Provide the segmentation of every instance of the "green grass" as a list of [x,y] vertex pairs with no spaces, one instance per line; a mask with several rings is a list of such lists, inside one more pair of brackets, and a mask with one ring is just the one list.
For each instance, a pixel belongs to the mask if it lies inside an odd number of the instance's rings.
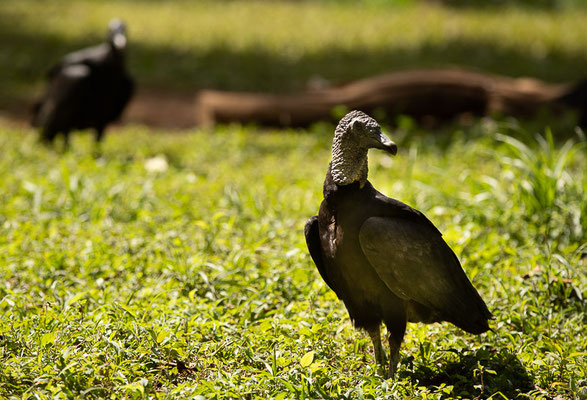
[[321,76],[334,84],[390,71],[418,67],[442,67],[460,65],[511,76],[531,76],[549,81],[564,82],[584,78],[587,70],[587,23],[587,7],[564,8],[560,9],[495,7],[479,8],[450,8],[430,2],[400,1],[387,3],[382,1],[346,2],[182,1],[102,1],[98,0],[60,1],[19,0],[0,2],[0,19],[11,22],[0,25],[0,90],[3,94],[0,105],[9,105],[13,100],[28,100],[41,90],[43,77],[48,67],[66,53],[104,40],[107,20],[115,16],[123,17],[129,24],[129,66],[142,88],[162,88],[170,90],[193,91],[199,88],[214,88],[238,90],[289,91],[302,89],[310,78]]
[[[468,398],[587,399],[587,340],[585,333],[587,165],[584,136],[574,134],[566,121],[554,127],[556,138],[574,138],[569,142],[554,141],[538,118],[521,127],[514,121],[484,120],[460,132],[424,133],[407,118],[398,118],[398,129],[389,135],[401,145],[396,159],[373,152],[370,164],[370,179],[379,190],[422,210],[440,228],[496,317],[490,334],[471,336],[448,324],[409,325],[395,382],[377,377],[369,338],[353,329],[344,308],[320,278],[305,250],[303,223],[318,210],[334,127],[320,124],[307,131],[261,131],[253,127],[234,126],[176,134],[131,125],[107,136],[101,158],[93,158],[91,135],[75,135],[71,152],[62,155],[39,145],[34,132],[0,123],[0,394],[0,398],[275,398],[279,399]],[[279,91],[299,90],[314,74],[336,82],[409,67],[463,65],[512,76],[529,75],[553,82],[580,79],[587,70],[587,8],[565,8],[561,0],[552,8],[448,7],[408,0],[351,2],[173,1],[57,1],[21,0],[0,2],[0,30],[0,108],[31,99],[41,88],[43,72],[65,53],[102,40],[107,20],[118,15],[128,20],[130,35],[129,65],[141,88],[190,91],[203,87]]]
[[[517,141],[497,133],[511,133],[511,126],[486,121],[444,141],[435,136],[389,133],[401,146],[396,159],[373,151],[370,160],[370,179],[377,188],[422,210],[442,231],[495,316],[493,331],[481,336],[468,335],[449,324],[409,325],[396,381],[386,381],[377,376],[369,337],[354,330],[341,303],[321,280],[304,246],[303,225],[317,211],[334,127],[321,124],[307,131],[265,131],[237,126],[172,135],[131,125],[107,136],[102,158],[93,158],[91,135],[74,135],[72,152],[62,155],[38,145],[33,131],[0,126],[0,277],[0,398],[329,398],[333,399],[414,398],[548,398],[584,399],[587,389],[585,290],[586,154],[580,138],[565,146],[545,139]],[[536,205],[529,194],[532,187],[554,197]],[[527,173],[544,164],[557,173],[532,176]]]

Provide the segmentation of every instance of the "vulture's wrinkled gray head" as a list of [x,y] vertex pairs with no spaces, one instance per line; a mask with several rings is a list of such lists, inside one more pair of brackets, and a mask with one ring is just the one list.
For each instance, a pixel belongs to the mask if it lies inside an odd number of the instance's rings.
[[121,19],[115,18],[110,21],[108,25],[108,35],[107,39],[115,48],[119,50],[123,50],[126,46],[127,42],[126,33],[126,25]]
[[359,181],[362,187],[366,183],[368,172],[368,164],[367,153],[370,148],[376,148],[384,150],[394,155],[397,153],[397,145],[384,135],[375,119],[360,111],[355,110],[350,112],[341,119],[335,130],[332,151],[331,173],[335,182],[340,185],[347,185]]

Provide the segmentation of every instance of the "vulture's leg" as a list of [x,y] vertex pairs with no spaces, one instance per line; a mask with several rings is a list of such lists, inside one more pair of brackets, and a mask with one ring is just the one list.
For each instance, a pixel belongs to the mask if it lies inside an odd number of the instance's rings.
[[100,126],[98,127],[96,127],[96,131],[95,140],[97,144],[100,144],[102,142],[104,131],[104,127]]
[[377,363],[380,367],[380,372],[383,372],[383,369],[386,363],[385,354],[383,347],[381,342],[380,329],[379,325],[374,327],[370,327],[366,329],[373,343],[374,349],[375,358]]
[[45,126],[41,128],[40,140],[41,142],[46,145],[51,145],[53,142],[58,133],[52,126]]
[[405,333],[406,325],[405,323],[403,324],[397,324],[401,326],[394,325],[393,330],[388,327],[389,333],[388,339],[390,350],[389,368],[387,378],[393,378],[396,372],[399,359],[399,353],[400,347]]
[[43,130],[41,133],[40,138],[40,142],[45,145],[48,146],[49,146],[52,144],[53,140],[53,138],[47,131]]
[[95,142],[94,157],[100,157],[102,154],[102,144],[104,131],[104,127],[102,126],[96,128]]
[[69,150],[70,146],[69,138],[70,132],[67,130],[63,132],[63,136],[64,140],[63,141],[63,152],[67,152]]

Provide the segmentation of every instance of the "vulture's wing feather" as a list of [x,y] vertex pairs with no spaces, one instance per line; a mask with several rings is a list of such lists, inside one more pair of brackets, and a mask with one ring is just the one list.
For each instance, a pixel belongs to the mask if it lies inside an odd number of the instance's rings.
[[482,299],[467,277],[454,253],[444,241],[437,230],[426,224],[402,218],[372,217],[366,220],[361,227],[359,237],[362,249],[369,262],[389,288],[400,297],[418,302],[440,313],[443,318],[470,332],[477,333],[488,329],[487,320],[491,315]]
[[307,222],[304,229],[307,247],[312,258],[321,276],[328,286],[333,290],[334,289],[327,275],[325,265],[324,266],[322,247],[320,238],[318,216],[312,216]]
[[50,80],[65,69],[75,65],[86,65],[90,67],[103,64],[108,61],[109,46],[106,44],[102,44],[90,47],[75,51],[64,56],[58,64],[54,65],[47,71],[47,76]]
[[64,68],[55,76],[51,82],[48,90],[41,104],[38,108],[38,112],[35,118],[37,124],[47,127],[52,130],[59,131],[62,129],[68,129],[75,128],[80,108],[86,99],[89,87],[89,83],[91,78],[91,72],[90,68],[84,65],[72,65]]

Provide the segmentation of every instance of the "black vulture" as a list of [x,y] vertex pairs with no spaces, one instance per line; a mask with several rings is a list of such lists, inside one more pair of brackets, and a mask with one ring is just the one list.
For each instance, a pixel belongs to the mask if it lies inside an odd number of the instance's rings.
[[66,148],[70,130],[92,128],[96,131],[96,142],[100,144],[106,125],[118,119],[134,92],[134,82],[125,69],[126,29],[125,25],[120,19],[113,19],[109,24],[107,41],[99,45],[83,49],[66,55],[59,64],[50,69],[48,76],[49,84],[46,92],[40,101],[35,105],[33,121],[33,125],[41,127],[41,140],[50,144],[59,132],[64,135]]
[[344,303],[355,326],[366,330],[373,342],[376,361],[383,367],[386,357],[380,340],[380,324],[385,323],[389,333],[390,355],[388,377],[392,377],[395,373],[407,322],[421,322],[428,323],[448,321],[470,333],[479,334],[489,330],[488,321],[492,316],[484,302],[465,274],[455,254],[446,243],[437,228],[420,212],[397,200],[387,197],[375,189],[368,180],[368,148],[378,148],[396,155],[397,145],[384,135],[376,121],[361,111],[352,111],[341,119],[335,131],[332,149],[332,160],[329,166],[323,188],[324,199],[320,205],[319,214],[310,218],[305,226],[305,237],[310,254],[322,278]]

